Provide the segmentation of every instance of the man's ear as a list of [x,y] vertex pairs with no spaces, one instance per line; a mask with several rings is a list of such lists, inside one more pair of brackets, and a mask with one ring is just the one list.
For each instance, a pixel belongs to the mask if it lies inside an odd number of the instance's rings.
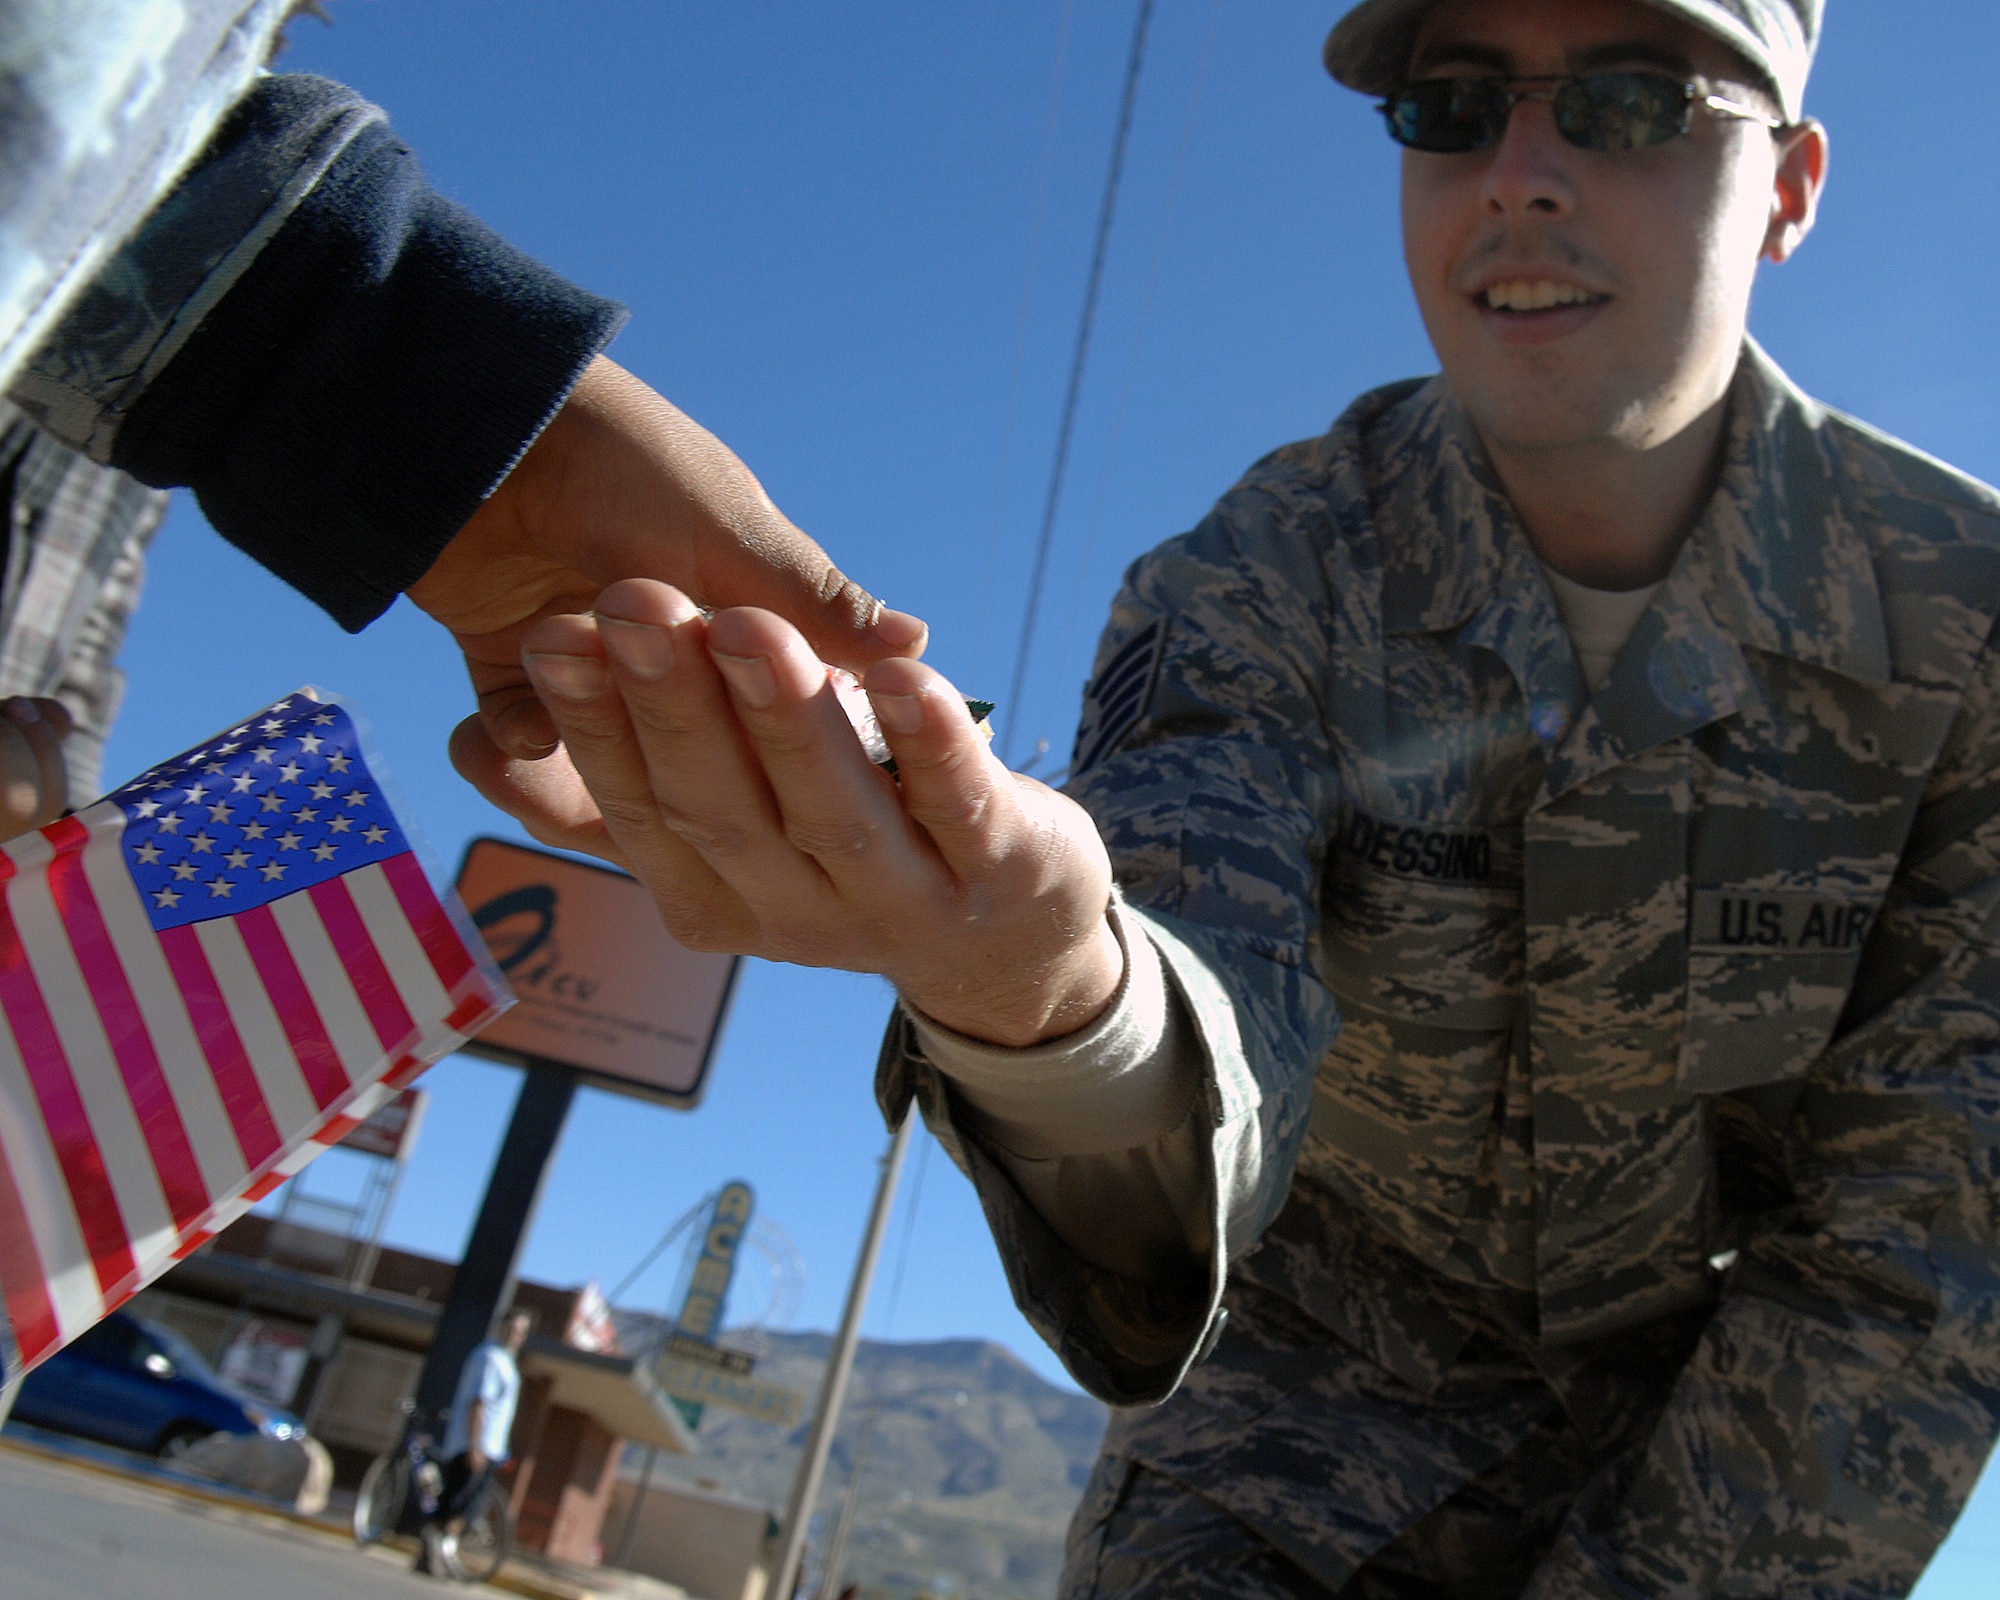
[[1793,254],[1811,230],[1826,177],[1830,143],[1825,129],[1817,120],[1808,118],[1776,135],[1778,161],[1773,185],[1769,221],[1762,251],[1763,258],[1781,264]]

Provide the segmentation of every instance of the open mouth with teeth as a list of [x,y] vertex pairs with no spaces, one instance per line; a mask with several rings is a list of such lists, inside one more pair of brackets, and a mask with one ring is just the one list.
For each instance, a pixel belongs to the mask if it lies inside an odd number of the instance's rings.
[[1477,303],[1489,310],[1514,313],[1529,313],[1605,303],[1610,297],[1590,292],[1572,284],[1550,280],[1532,280],[1522,279],[1493,284],[1477,297]]

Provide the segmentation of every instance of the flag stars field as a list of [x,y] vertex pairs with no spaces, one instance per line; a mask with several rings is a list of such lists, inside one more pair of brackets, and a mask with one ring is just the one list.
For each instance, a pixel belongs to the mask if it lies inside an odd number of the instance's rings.
[[[271,714],[182,759],[180,770],[148,775],[148,782],[110,796],[129,818],[124,838],[129,865],[161,924],[196,921],[228,911],[216,902],[242,903],[239,890],[258,900],[292,892],[407,847],[374,789],[332,782],[354,768],[359,753],[355,731],[346,718],[309,700],[287,702]],[[174,884],[196,882],[207,892],[190,900]],[[283,819],[276,837],[261,816]],[[203,822],[189,834],[190,810]],[[305,877],[287,872],[291,863],[300,864]],[[206,858],[199,873],[192,858]]]

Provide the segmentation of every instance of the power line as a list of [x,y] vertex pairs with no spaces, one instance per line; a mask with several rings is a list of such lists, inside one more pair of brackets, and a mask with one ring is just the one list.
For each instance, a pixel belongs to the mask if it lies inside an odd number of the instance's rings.
[[[1213,0],[1199,62],[1183,121],[1173,176],[1155,242],[1097,486],[1075,555],[1079,571],[1093,549],[1117,459],[1155,297],[1190,158],[1197,119],[1208,79],[1224,1]],[[1080,606],[1087,592],[1080,582],[1070,587],[1056,654],[1059,660],[1067,657]],[[1060,781],[1060,773],[1038,773],[1051,785]]]
[[714,1202],[717,1192],[711,1191],[674,1222],[655,1245],[651,1248],[606,1297],[608,1303],[615,1305],[625,1293],[695,1220],[705,1208]]
[[1012,466],[1019,397],[1044,228],[1052,181],[1072,26],[1074,0],[1063,0],[1045,122],[1041,167],[1030,229],[1003,425],[1000,459],[982,569],[971,659],[983,672],[986,661],[987,626],[1007,488]]
[[1007,701],[1001,753],[1011,763],[1033,640],[1070,449],[1141,76],[1156,0],[1140,0],[1128,60],[1116,130],[1105,184],[1046,500],[1037,542],[1021,636]]

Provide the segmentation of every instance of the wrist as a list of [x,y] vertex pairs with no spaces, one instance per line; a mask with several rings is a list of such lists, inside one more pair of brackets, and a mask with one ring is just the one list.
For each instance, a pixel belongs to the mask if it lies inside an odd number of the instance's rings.
[[1010,1049],[1025,1049],[1076,1033],[1099,1018],[1117,995],[1125,974],[1125,952],[1106,914],[1101,914],[1048,968],[1029,970],[1025,984],[1018,968],[1004,979],[995,975],[953,982],[949,988],[898,984],[901,996],[929,1019],[970,1039]]

